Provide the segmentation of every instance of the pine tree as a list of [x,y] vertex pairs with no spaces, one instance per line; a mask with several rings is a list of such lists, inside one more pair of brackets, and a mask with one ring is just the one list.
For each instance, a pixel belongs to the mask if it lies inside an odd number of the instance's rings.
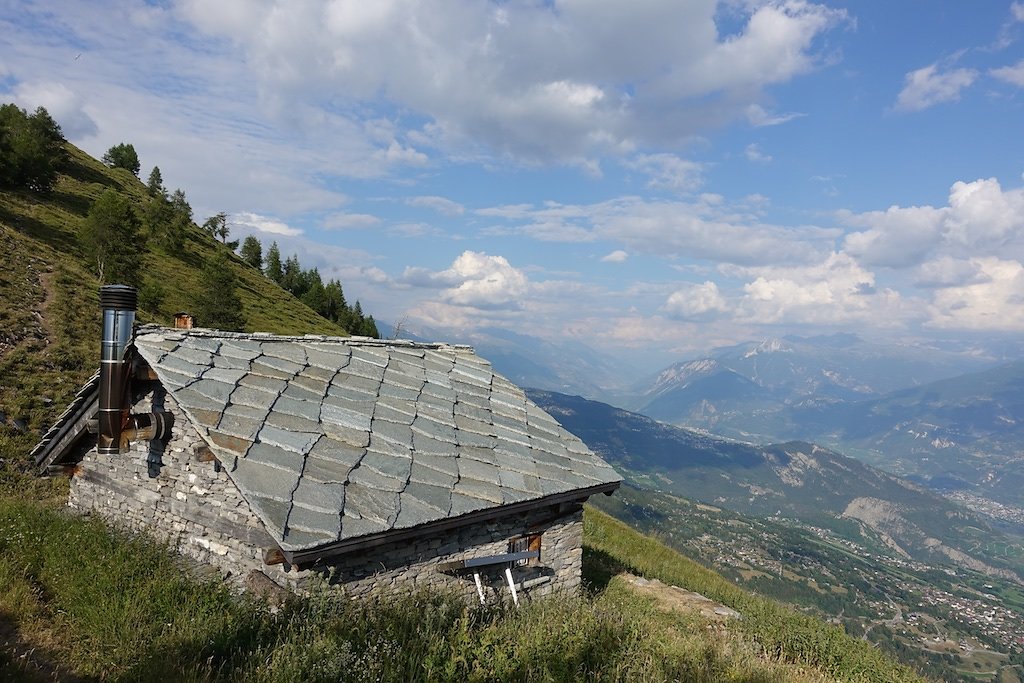
[[259,271],[262,271],[263,263],[262,247],[259,239],[249,234],[245,239],[242,245],[240,255],[243,261]]
[[158,166],[154,166],[148,178],[147,189],[148,192],[151,197],[157,197],[166,199],[167,191],[163,184],[162,175]]
[[279,248],[275,240],[268,250],[266,258],[265,273],[266,277],[280,286],[283,279],[283,271]]

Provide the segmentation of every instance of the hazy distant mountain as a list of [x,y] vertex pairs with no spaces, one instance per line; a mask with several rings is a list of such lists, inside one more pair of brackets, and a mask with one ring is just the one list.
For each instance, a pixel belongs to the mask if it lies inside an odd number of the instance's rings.
[[803,406],[793,410],[789,419],[794,430],[854,450],[858,456],[883,467],[940,489],[967,489],[990,498],[1024,507],[1024,362],[1017,362],[981,372],[963,375],[892,393],[874,400],[826,406]]
[[[980,369],[986,362],[971,356],[928,348],[868,343],[852,333],[807,338],[791,337],[754,342],[716,349],[708,357],[675,364],[664,370],[648,385],[643,412],[659,419],[696,426],[709,427],[729,421],[724,417],[735,411],[748,410],[743,401],[754,399],[758,410],[780,409],[784,406],[810,399],[818,401],[853,401],[880,396],[889,392]],[[694,412],[694,399],[713,402],[697,413],[707,416],[711,424],[696,423],[688,416]],[[693,385],[697,381],[716,389],[714,397],[700,398]],[[761,390],[757,391],[735,379],[732,374],[747,379]]]
[[[420,326],[403,326],[398,336],[424,341],[442,341],[472,345],[478,354],[490,361],[498,372],[520,386],[529,386],[611,400],[622,396],[640,373],[628,362],[619,357],[601,353],[579,342],[553,342],[503,329],[489,328],[462,333]],[[384,336],[389,336],[394,325],[380,323],[379,328]]]
[[978,516],[936,494],[833,451],[809,443],[794,442],[764,446],[729,441],[653,421],[647,417],[578,397],[543,391],[529,391],[529,396],[636,484],[755,515],[766,516],[778,515],[825,527],[834,526],[842,519],[857,520],[875,530],[895,549],[923,560],[954,562],[1006,575],[1005,569],[1020,570],[1019,558],[993,557],[986,549],[996,542],[1011,543],[1021,539],[1009,539]]

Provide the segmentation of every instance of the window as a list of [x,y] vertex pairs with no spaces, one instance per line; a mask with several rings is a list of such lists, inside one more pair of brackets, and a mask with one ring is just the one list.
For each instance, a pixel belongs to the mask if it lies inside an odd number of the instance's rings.
[[534,534],[510,539],[509,543],[508,552],[512,553],[528,551],[536,551],[539,555],[535,558],[529,558],[517,561],[515,565],[520,566],[539,564],[541,548],[542,547],[541,534]]

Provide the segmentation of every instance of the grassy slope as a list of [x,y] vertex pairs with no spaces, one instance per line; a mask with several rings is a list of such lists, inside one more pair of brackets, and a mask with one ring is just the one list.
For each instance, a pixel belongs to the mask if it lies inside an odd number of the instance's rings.
[[[95,519],[76,518],[39,503],[17,499],[0,491],[0,626],[7,625],[7,648],[0,648],[0,677],[43,680],[57,674],[116,680],[324,681],[337,680],[405,681],[568,680],[816,682],[821,681],[918,681],[910,671],[891,662],[866,643],[851,639],[838,630],[746,593],[652,539],[594,510],[585,516],[585,577],[592,590],[585,597],[542,600],[517,610],[509,607],[470,608],[457,597],[425,592],[361,603],[323,595],[293,602],[275,615],[261,605],[232,598],[222,586],[187,580],[167,551],[142,539],[113,534]],[[743,620],[727,628],[693,616],[659,610],[650,599],[636,594],[615,574],[623,569],[700,591],[742,611]],[[14,653],[28,651],[34,655],[20,660]]]
[[[83,256],[77,237],[90,205],[107,188],[116,188],[140,205],[146,195],[144,185],[127,171],[109,168],[68,144],[70,158],[53,192],[45,197],[26,192],[0,191],[0,346],[0,409],[7,421],[0,419],[0,460],[18,462],[97,365],[99,343],[98,282]],[[201,270],[206,259],[222,246],[193,225],[180,256],[149,249],[143,254],[144,280],[161,283],[166,294],[158,309],[140,309],[139,321],[169,324],[175,311],[195,310],[201,286]],[[345,331],[323,318],[237,258],[233,260],[248,330],[298,334],[317,333],[344,335]]]
[[[596,680],[890,681],[915,680],[911,673],[834,629],[748,594],[661,545],[593,510],[586,515],[586,572],[596,591],[583,600],[551,600],[518,611],[472,610],[446,596],[418,595],[378,604],[354,604],[325,599],[297,601],[275,616],[260,606],[232,599],[222,587],[190,581],[160,547],[113,533],[94,520],[72,518],[59,511],[67,487],[58,480],[40,480],[23,475],[26,452],[95,365],[98,344],[97,283],[80,256],[76,234],[92,200],[110,185],[141,198],[142,185],[127,173],[109,170],[72,147],[72,162],[50,198],[0,192],[0,387],[0,460],[0,644],[0,678],[50,679],[54,672],[115,680],[187,679],[192,680],[336,680],[341,676],[393,681],[425,676],[437,680]],[[723,630],[691,617],[660,613],[612,575],[621,568],[702,592],[740,610],[746,616],[739,626]],[[249,328],[281,332],[340,332],[243,264],[237,263]],[[157,252],[145,255],[149,276],[174,285],[158,311],[140,311],[141,319],[164,320],[175,310],[192,308],[202,261],[218,246],[196,230],[180,260]]]

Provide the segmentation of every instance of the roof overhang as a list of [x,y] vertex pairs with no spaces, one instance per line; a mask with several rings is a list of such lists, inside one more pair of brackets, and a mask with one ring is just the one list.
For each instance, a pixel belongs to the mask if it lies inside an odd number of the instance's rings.
[[621,481],[616,481],[549,495],[544,497],[478,510],[458,517],[441,519],[405,529],[391,530],[344,540],[310,549],[283,552],[287,562],[304,568],[346,554],[394,542],[398,542],[430,535],[494,519],[570,502],[585,502],[590,496],[602,493],[609,495],[620,487]]

